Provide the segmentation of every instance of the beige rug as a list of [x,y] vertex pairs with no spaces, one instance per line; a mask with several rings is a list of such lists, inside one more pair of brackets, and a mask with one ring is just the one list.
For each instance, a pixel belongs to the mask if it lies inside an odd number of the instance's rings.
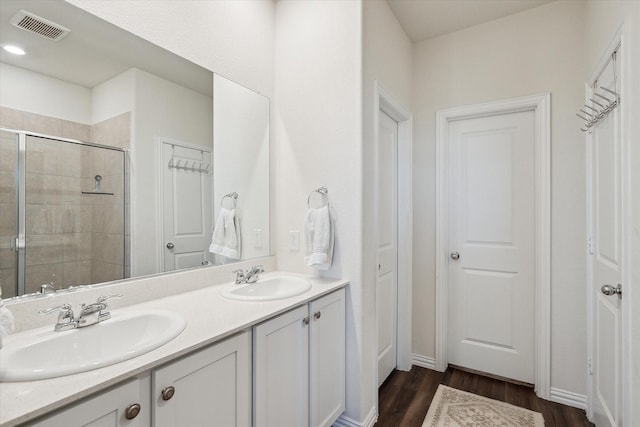
[[542,414],[509,404],[445,386],[441,384],[437,390],[422,427],[544,427],[544,420]]

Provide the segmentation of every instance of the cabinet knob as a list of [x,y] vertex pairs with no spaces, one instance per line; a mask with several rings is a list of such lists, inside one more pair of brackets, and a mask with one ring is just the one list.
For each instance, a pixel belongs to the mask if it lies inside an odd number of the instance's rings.
[[310,320],[309,316],[305,316],[302,321],[304,325],[308,325],[310,321]]
[[137,402],[126,407],[125,412],[125,418],[129,420],[136,418],[139,413],[140,413],[141,407]]
[[319,311],[315,312],[314,315],[315,319],[320,319],[321,315],[321,312]]
[[166,401],[170,400],[174,395],[175,393],[175,388],[172,386],[168,386],[170,387],[165,387],[161,392],[162,399]]

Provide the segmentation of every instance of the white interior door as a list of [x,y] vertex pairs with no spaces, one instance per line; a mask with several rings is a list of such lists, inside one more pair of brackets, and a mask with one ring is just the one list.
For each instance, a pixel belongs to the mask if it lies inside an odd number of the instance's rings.
[[[208,251],[212,233],[212,183],[210,172],[189,169],[196,168],[202,164],[211,166],[211,156],[210,152],[185,147],[171,143],[162,142],[163,200],[163,237],[164,271],[169,271],[205,265],[211,261]],[[169,167],[170,161],[174,166],[183,165],[187,168]]]
[[453,121],[449,123],[449,250],[448,362],[452,364],[529,383],[534,383],[534,299],[535,295],[534,266],[535,201],[534,150],[535,146],[534,111],[527,111]]
[[397,188],[397,157],[398,123],[380,109],[379,114],[378,179],[378,257],[377,290],[376,298],[377,306],[378,354],[378,387],[397,366],[396,338],[397,334]]
[[[622,283],[622,195],[620,111],[620,105],[597,123],[591,136],[589,148],[590,152],[589,172],[590,192],[589,222],[591,234],[591,247],[589,261],[593,307],[591,311],[592,315],[592,387],[591,391],[594,421],[598,427],[622,426],[622,333],[622,295],[615,294],[608,296],[601,291],[602,285],[609,285],[614,288]],[[599,85],[614,89],[611,64],[598,79]]]

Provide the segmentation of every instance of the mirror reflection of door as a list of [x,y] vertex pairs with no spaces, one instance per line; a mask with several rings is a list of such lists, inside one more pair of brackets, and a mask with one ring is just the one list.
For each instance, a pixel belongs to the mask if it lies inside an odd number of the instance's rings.
[[208,252],[212,227],[212,202],[211,153],[207,147],[192,148],[177,142],[162,140],[162,157],[161,161],[162,179],[162,219],[163,229],[162,234],[163,272],[207,265],[212,261]]

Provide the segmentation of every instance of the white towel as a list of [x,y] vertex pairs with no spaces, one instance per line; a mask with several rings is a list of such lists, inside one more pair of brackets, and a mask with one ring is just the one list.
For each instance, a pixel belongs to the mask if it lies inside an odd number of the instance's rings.
[[239,223],[235,209],[231,209],[221,208],[212,236],[212,240],[209,248],[209,252],[221,255],[233,259],[240,259],[241,253],[241,237]]
[[5,306],[1,298],[1,288],[0,291],[0,348],[2,348],[2,338],[14,332],[15,327],[13,315],[9,309]]
[[305,264],[316,268],[320,270],[326,270],[331,268],[334,245],[334,227],[329,206],[325,206],[317,209],[309,209],[305,219],[305,237],[306,247]]

